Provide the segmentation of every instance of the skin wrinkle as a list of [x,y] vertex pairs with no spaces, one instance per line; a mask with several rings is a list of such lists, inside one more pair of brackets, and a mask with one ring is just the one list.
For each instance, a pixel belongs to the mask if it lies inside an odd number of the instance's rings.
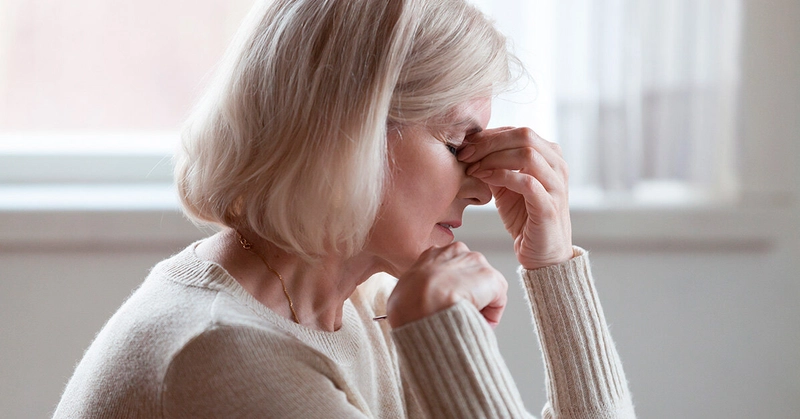
[[[507,281],[483,256],[452,240],[468,205],[483,205],[495,196],[501,218],[514,239],[517,261],[525,267],[547,269],[528,274],[538,323],[543,331],[549,395],[561,412],[573,410],[571,403],[586,380],[581,332],[592,329],[587,318],[570,313],[569,301],[583,309],[586,296],[578,291],[587,276],[561,270],[572,248],[565,175],[558,170],[564,159],[528,128],[487,129],[493,92],[510,77],[507,41],[481,12],[465,1],[414,0],[410,2],[279,0],[262,2],[232,46],[208,95],[191,118],[182,165],[176,171],[187,214],[229,227],[161,263],[165,272],[152,274],[112,320],[147,325],[151,336],[175,336],[161,347],[147,340],[127,353],[148,362],[135,366],[106,356],[130,330],[110,321],[88,352],[64,394],[68,402],[92,391],[96,400],[112,399],[116,383],[132,383],[147,393],[134,402],[122,404],[116,413],[148,409],[153,400],[149,366],[163,364],[164,350],[206,332],[208,315],[231,329],[184,351],[184,372],[175,377],[176,408],[200,415],[231,411],[248,417],[365,417],[387,412],[386,417],[422,417],[416,398],[439,417],[519,417],[524,406],[489,327],[498,323],[507,303]],[[377,282],[383,291],[385,322],[378,325],[370,318],[376,308],[356,294]],[[173,267],[198,266],[208,260],[225,268],[200,276],[168,271]],[[236,244],[234,227],[253,243],[259,258]],[[85,376],[107,381],[109,385],[90,389]],[[484,166],[478,177],[466,172],[471,164]],[[67,409],[61,417],[96,416]],[[394,283],[382,282],[380,271],[398,277]],[[288,304],[297,308],[296,323],[288,318]],[[202,179],[179,180],[199,169]],[[208,302],[226,293],[225,306]],[[228,220],[216,212],[234,208]],[[387,379],[396,373],[407,387]],[[193,207],[201,204],[215,207],[213,212]],[[618,364],[611,344],[607,354]],[[397,403],[408,394],[410,404]]]
[[[423,251],[433,245],[442,246],[449,244],[453,239],[439,230],[436,223],[460,221],[465,207],[476,203],[476,197],[487,202],[490,194],[486,185],[476,179],[467,177],[462,164],[431,134],[429,126],[404,126],[389,130],[388,142],[390,150],[390,181],[387,185],[382,206],[365,251],[383,258],[390,269],[387,271],[396,275],[405,271]],[[456,107],[452,112],[461,119],[469,119],[485,127],[491,114],[491,99],[479,98]]]

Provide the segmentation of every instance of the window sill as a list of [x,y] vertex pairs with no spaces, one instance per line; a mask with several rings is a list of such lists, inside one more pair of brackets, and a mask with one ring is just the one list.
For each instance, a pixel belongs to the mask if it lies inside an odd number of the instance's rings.
[[[172,187],[167,184],[153,184],[60,186],[0,186],[0,250],[103,249],[130,249],[150,247],[180,246],[208,235],[212,230],[197,228],[182,215]],[[718,250],[767,251],[779,240],[792,234],[797,229],[789,228],[798,222],[794,208],[752,208],[730,205],[692,207],[572,205],[573,241],[583,247],[630,251],[713,251]],[[456,238],[476,247],[511,247],[510,241],[492,205],[471,207],[464,213],[464,225],[456,231]]]
[[14,250],[105,249],[131,249],[155,246],[159,247],[180,245],[196,240],[209,234],[197,228],[181,214],[173,186],[168,183],[139,184],[27,185],[0,185],[0,249],[8,251]]
[[[767,251],[794,230],[786,228],[798,221],[795,212],[789,209],[773,208],[749,208],[733,206],[677,207],[620,206],[616,207],[572,207],[571,214],[574,243],[586,248],[619,251],[688,251],[703,252],[726,251]],[[508,241],[508,237],[497,214],[491,209],[467,211],[464,218],[464,231],[456,237],[466,242]]]

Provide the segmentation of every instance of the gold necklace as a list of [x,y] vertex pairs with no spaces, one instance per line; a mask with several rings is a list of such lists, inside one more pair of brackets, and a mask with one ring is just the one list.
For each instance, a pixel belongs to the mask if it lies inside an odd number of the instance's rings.
[[293,318],[296,323],[301,324],[294,308],[293,302],[290,296],[284,280],[281,274],[270,265],[264,257],[253,249],[253,245],[248,241],[236,230],[234,230],[238,240],[242,247],[244,249],[257,256],[273,274],[277,276],[281,283],[284,294],[288,302]]

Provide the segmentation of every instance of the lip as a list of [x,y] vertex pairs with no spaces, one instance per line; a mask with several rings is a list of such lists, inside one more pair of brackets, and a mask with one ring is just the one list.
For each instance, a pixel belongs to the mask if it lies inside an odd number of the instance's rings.
[[437,225],[447,229],[454,229],[459,228],[462,224],[462,222],[457,220],[452,220],[454,221],[445,221],[437,223]]
[[437,223],[436,225],[436,229],[437,229],[441,232],[449,237],[451,241],[455,238],[453,231],[449,228],[444,225],[442,225],[446,223]]
[[455,237],[452,230],[457,228],[461,226],[461,221],[442,221],[444,222],[437,223],[436,226],[439,230],[448,235],[452,241]]

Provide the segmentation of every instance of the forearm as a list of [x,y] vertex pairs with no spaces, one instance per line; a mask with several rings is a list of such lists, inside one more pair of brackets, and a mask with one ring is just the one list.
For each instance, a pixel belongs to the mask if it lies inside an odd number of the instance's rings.
[[532,310],[546,367],[547,392],[549,401],[543,412],[543,417],[574,418],[635,418],[630,395],[620,359],[610,335],[592,278],[588,258],[584,250],[576,248],[577,257],[562,264],[531,271],[520,269],[520,273]]
[[520,395],[500,354],[494,334],[481,314],[468,301],[462,301],[445,310],[423,319],[393,330],[392,334],[400,356],[401,367],[408,374],[413,390],[417,394],[423,409],[429,417],[456,418],[487,417],[496,418],[522,418],[531,416],[525,411]]

